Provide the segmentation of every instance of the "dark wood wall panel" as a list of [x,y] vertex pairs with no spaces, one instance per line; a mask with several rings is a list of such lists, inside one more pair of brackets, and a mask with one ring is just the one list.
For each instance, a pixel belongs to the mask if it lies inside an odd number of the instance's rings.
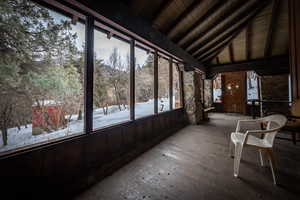
[[1,190],[6,191],[11,195],[19,195],[23,198],[32,195],[31,198],[37,198],[46,193],[51,196],[57,194],[71,196],[74,192],[86,187],[104,177],[123,165],[129,160],[125,157],[132,154],[131,152],[137,152],[131,159],[137,156],[152,145],[185,126],[183,109],[179,109],[147,117],[130,122],[99,130],[94,133],[48,144],[11,155],[0,158],[0,173],[1,181],[4,185],[1,184]]
[[299,13],[300,6],[300,2],[297,0],[289,0],[289,27],[290,55],[290,66],[292,85],[293,100],[300,99],[300,47],[300,11]]
[[108,156],[107,158],[108,152],[108,135],[106,134],[91,134],[91,135],[85,138],[85,157],[86,167],[89,168],[98,167],[104,164],[108,161]]

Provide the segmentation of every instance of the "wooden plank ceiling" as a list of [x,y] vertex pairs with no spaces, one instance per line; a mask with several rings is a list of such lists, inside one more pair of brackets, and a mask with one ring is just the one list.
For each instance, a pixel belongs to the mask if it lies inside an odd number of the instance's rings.
[[150,0],[123,0],[130,8],[131,12],[135,15],[140,16],[151,23],[153,27],[169,37],[170,39],[207,66],[212,65],[240,62],[250,60],[274,57],[288,54],[288,1],[284,0],[250,0],[246,1],[242,0]]

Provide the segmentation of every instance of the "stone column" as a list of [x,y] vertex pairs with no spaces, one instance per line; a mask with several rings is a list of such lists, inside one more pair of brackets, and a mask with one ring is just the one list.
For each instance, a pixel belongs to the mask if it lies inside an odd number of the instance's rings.
[[202,86],[203,80],[202,82],[203,77],[200,73],[196,72],[184,72],[184,89],[185,109],[187,117],[187,118],[190,124],[200,124],[203,120],[203,112],[202,95],[203,93],[201,88],[204,86]]

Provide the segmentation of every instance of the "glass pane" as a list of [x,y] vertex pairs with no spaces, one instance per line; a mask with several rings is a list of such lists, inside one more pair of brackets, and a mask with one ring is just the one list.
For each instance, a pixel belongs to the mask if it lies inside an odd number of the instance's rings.
[[162,112],[170,110],[169,101],[169,60],[159,57],[158,60],[158,112]]
[[221,103],[222,101],[222,78],[221,74],[218,74],[214,80],[213,81],[213,102],[216,103]]
[[135,50],[136,61],[135,76],[135,118],[138,118],[154,114],[154,55],[136,47]]
[[253,71],[249,71],[248,73],[247,71],[247,99],[250,100],[254,100],[258,99],[258,78],[257,74]]
[[130,92],[129,88],[130,84],[130,44],[122,41],[113,37],[109,39],[107,35],[95,29],[94,38],[95,59],[94,70],[94,90],[93,101],[94,105],[93,112],[93,129],[95,129],[114,124],[130,120],[130,113],[129,102]]
[[76,134],[83,132],[83,108],[84,100],[83,96],[84,58],[85,25],[79,22],[72,24],[70,18],[29,1],[16,1],[8,0],[1,2],[0,13],[0,25],[1,29],[0,36],[1,40],[0,63],[0,89],[1,93],[0,104],[0,151],[4,151],[63,137]]
[[179,108],[181,107],[180,96],[180,87],[179,76],[179,72],[178,65],[174,63],[173,64],[173,93],[173,109]]

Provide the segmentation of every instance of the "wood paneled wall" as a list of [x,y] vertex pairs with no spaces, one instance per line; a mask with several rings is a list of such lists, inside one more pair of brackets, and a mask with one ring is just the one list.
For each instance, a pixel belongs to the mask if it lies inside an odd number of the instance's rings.
[[16,195],[25,199],[30,196],[31,199],[47,199],[47,197],[56,197],[57,195],[68,196],[75,194],[78,191],[98,181],[137,156],[150,147],[163,139],[169,135],[184,127],[186,123],[184,119],[183,108],[144,118],[120,125],[100,130],[95,133],[78,137],[47,145],[42,146],[28,151],[5,157],[0,158],[1,195],[7,192],[12,200]]
[[290,39],[289,37],[290,45],[290,70],[291,74],[292,86],[293,100],[298,99],[300,99],[300,11],[299,13],[300,7],[300,1],[298,0],[289,0],[289,33]]

